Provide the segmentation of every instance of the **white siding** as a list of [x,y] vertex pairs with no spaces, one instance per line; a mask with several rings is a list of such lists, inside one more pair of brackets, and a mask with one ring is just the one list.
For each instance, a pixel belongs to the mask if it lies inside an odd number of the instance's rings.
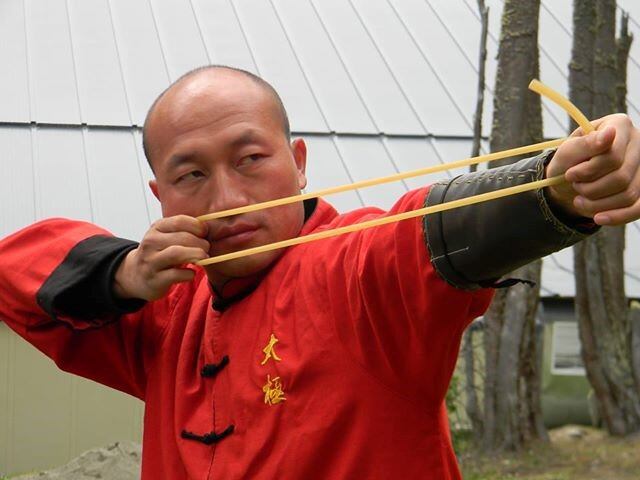
[[76,124],[80,123],[80,113],[74,61],[72,52],[69,19],[65,0],[27,0],[25,4],[30,82],[32,89],[32,119],[38,122]]
[[319,108],[318,104],[292,47],[291,42],[283,29],[275,10],[270,2],[256,2],[252,0],[236,0],[236,6],[239,18],[256,62],[259,73],[274,86],[281,96],[290,117],[291,122],[297,131],[318,132],[327,131],[327,125]]
[[108,0],[96,0],[89,2],[85,0],[73,0],[68,2],[71,30],[77,74],[78,96],[80,101],[82,121],[89,124],[106,125],[131,125],[132,121],[127,102],[120,61],[113,31]]
[[315,9],[308,0],[279,0],[274,3],[302,68],[306,73],[307,78],[327,121],[329,130],[340,132],[353,132],[378,133],[351,76],[345,68],[342,58],[335,48]]
[[123,0],[110,0],[110,5],[114,31],[132,118],[133,124],[142,125],[148,109],[153,101],[160,92],[169,85],[169,72],[150,5],[146,0],[137,1]]
[[29,88],[29,77],[27,47],[25,27],[24,1],[20,0],[5,0],[0,3],[0,63],[3,67],[4,74],[0,76],[0,121],[9,122],[27,122],[31,120]]
[[31,128],[27,127],[7,127],[0,129],[0,176],[2,183],[0,190],[0,238],[28,225],[36,219],[35,210],[34,176],[32,147]]

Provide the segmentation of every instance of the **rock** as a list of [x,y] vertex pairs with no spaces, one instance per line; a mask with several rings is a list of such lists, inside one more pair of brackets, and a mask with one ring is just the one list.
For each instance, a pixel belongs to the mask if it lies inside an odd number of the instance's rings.
[[578,427],[573,427],[575,428],[568,429],[566,433],[570,438],[579,439],[584,437],[586,433],[584,430]]
[[606,437],[606,433],[600,430],[590,427],[578,425],[567,425],[562,427],[551,430],[549,433],[552,442],[565,442],[586,441],[590,442],[599,441]]
[[16,480],[135,480],[140,479],[141,449],[140,445],[132,442],[118,442],[106,447],[87,451],[64,466],[40,473],[17,477]]

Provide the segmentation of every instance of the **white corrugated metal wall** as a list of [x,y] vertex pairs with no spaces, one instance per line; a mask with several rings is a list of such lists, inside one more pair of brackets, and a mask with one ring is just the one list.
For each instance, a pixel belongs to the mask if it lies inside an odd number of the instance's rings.
[[[470,151],[471,125],[475,103],[477,44],[480,30],[475,0],[1,0],[0,5],[0,64],[5,67],[0,83],[0,237],[45,216],[65,216],[93,221],[122,236],[138,239],[161,210],[145,186],[150,176],[140,145],[140,129],[148,106],[159,92],[184,72],[202,64],[217,63],[241,67],[264,76],[281,92],[295,131],[309,142],[309,186],[311,190],[466,157]],[[0,474],[56,463],[95,443],[105,443],[117,434],[138,437],[140,405],[110,392],[58,373],[0,325]],[[545,0],[541,13],[541,79],[562,92],[567,92],[567,68],[571,47],[571,0]],[[367,203],[386,207],[405,190],[435,180],[435,176],[343,194],[329,199],[344,211]],[[543,293],[573,296],[572,259],[569,249],[545,260]],[[489,132],[501,1],[487,1],[491,9],[485,133]],[[627,284],[629,294],[640,297],[640,226],[628,227]],[[629,112],[640,124],[640,46],[635,41],[629,66]],[[565,135],[565,113],[544,102],[545,133],[549,138]],[[632,0],[619,0],[618,4],[632,12],[631,30],[640,38],[640,4]],[[99,405],[118,404],[124,413],[102,422],[92,414]],[[30,424],[38,424],[37,435],[31,435]]]

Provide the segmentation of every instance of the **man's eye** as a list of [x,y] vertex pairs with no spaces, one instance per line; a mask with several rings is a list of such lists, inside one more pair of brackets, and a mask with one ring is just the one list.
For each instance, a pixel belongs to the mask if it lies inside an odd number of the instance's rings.
[[198,178],[204,177],[203,173],[199,171],[193,171],[178,177],[178,182],[186,181],[190,181],[194,180]]
[[254,163],[264,157],[263,155],[259,154],[252,154],[254,155],[249,155],[242,158],[239,163],[241,165],[245,165]]

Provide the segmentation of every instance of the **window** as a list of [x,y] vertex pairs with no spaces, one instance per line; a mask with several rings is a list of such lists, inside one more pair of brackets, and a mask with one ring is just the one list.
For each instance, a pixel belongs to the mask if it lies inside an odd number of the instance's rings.
[[578,331],[578,326],[577,322],[567,322],[557,321],[553,324],[552,347],[552,359],[551,370],[552,374],[561,375],[572,375],[585,376],[585,371],[581,355],[581,346]]

